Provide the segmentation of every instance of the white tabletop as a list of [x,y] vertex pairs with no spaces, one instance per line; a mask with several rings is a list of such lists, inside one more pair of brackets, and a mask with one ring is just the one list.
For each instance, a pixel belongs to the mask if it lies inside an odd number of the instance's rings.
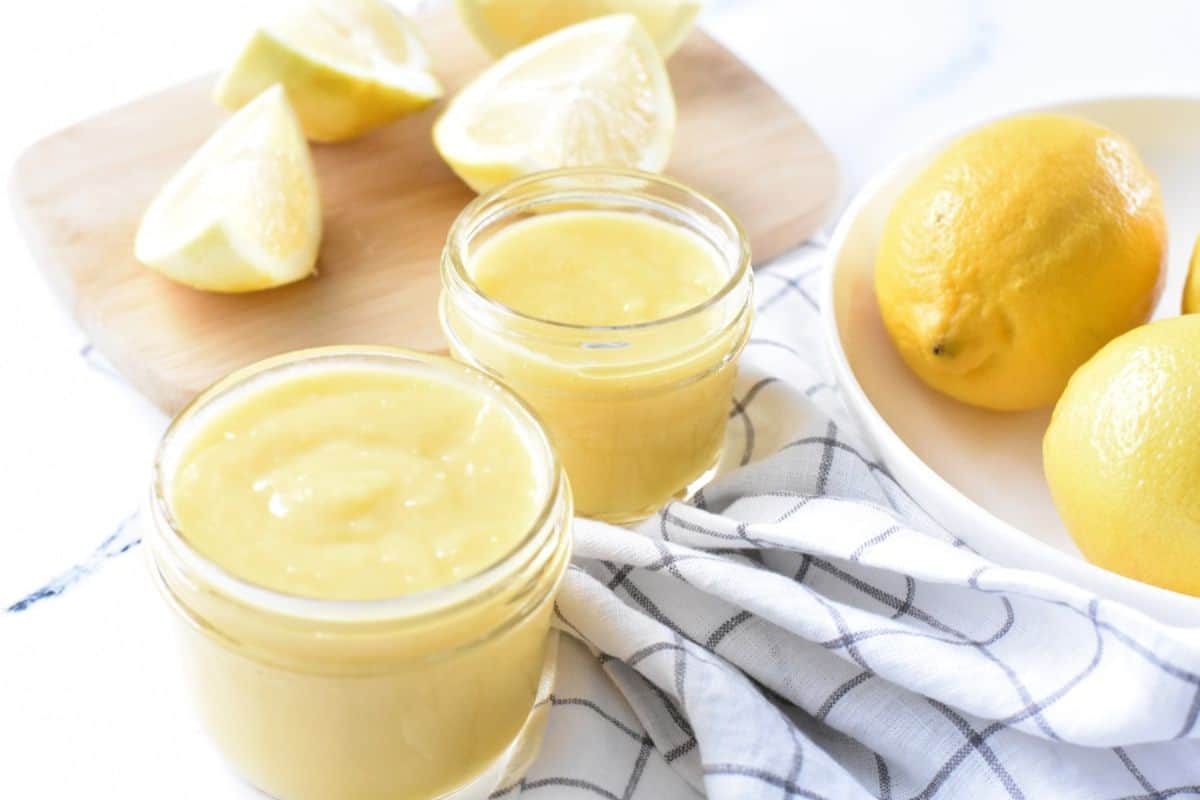
[[[96,548],[132,514],[145,490],[150,454],[166,420],[103,367],[33,264],[10,215],[0,218],[0,365],[0,493],[7,522],[0,537],[0,796],[19,798],[226,798],[241,792],[200,736],[180,692],[169,647],[145,646],[168,633],[137,554],[89,560]],[[1134,4],[1119,0],[911,0],[902,4],[883,0],[710,0],[703,24],[775,85],[822,133],[841,161],[848,194],[896,154],[934,133],[1013,106],[1049,98],[1141,90],[1189,90],[1200,96],[1200,7],[1192,0],[1155,0]],[[18,21],[0,26],[4,121],[0,126],[0,162],[8,166],[25,145],[75,120],[220,66],[265,4],[234,0],[183,3],[146,0],[69,0],[58,3],[24,3]],[[2,610],[80,563],[88,574],[63,593],[11,614]],[[137,535],[126,529],[110,551]]]

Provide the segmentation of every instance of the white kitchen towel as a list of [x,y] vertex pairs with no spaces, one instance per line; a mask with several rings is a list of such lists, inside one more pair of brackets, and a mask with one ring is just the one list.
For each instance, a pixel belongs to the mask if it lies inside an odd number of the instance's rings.
[[711,798],[911,798],[1149,800],[1200,796],[1200,638],[1046,575],[1006,568],[987,561],[924,514],[853,430],[823,362],[817,299],[825,252],[819,244],[807,246],[757,272],[758,320],[743,358],[727,443],[735,467],[689,504],[675,503],[634,532],[597,523],[577,522],[575,558],[558,600],[557,618],[564,637],[543,754],[521,782],[496,793],[504,797],[592,797],[651,800],[707,794]]

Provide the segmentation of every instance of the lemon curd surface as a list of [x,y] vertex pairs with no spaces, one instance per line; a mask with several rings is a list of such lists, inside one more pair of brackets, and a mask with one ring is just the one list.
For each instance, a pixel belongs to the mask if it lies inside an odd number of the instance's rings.
[[443,318],[456,355],[499,376],[527,400],[545,422],[572,482],[576,506],[581,514],[622,522],[644,517],[712,473],[721,451],[736,368],[734,362],[749,328],[748,297],[722,295],[732,280],[748,292],[748,279],[735,278],[737,264],[703,235],[673,219],[626,210],[576,209],[532,214],[493,234],[471,252],[465,267],[479,294],[513,313],[498,327],[464,304],[444,301]]
[[542,716],[533,706],[552,672],[554,639],[549,628],[553,597],[569,556],[570,495],[550,445],[533,416],[512,394],[479,373],[442,358],[382,349],[335,348],[282,357],[233,376],[207,392],[172,424],[161,448],[149,539],[156,575],[181,624],[185,665],[201,720],[236,772],[279,800],[373,800],[377,798],[483,798],[536,750]]
[[681,227],[646,215],[609,211],[571,211],[529,218],[497,234],[480,248],[469,267],[476,283],[487,296],[526,315],[553,322],[587,326],[619,326],[662,320],[699,304],[713,296],[728,278],[718,253],[700,237]]
[[290,594],[329,599],[378,599],[439,587],[462,579],[497,561],[531,526],[537,514],[539,488],[529,447],[509,415],[487,396],[433,377],[383,370],[318,371],[263,388],[210,421],[196,437],[174,476],[171,505],[184,537],[204,555],[245,581]]

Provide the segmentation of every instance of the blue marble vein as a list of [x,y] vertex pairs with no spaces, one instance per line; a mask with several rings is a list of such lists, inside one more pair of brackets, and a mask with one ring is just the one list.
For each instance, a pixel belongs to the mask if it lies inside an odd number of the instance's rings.
[[97,351],[93,343],[87,342],[82,346],[78,352],[79,357],[81,357],[89,367],[109,377],[123,382],[122,378],[109,362]]
[[52,579],[45,584],[9,606],[6,610],[10,613],[17,613],[25,611],[41,601],[61,595],[86,577],[100,569],[106,562],[131,550],[141,542],[139,527],[136,523],[139,512],[134,512],[120,521],[117,526],[85,560],[75,565]]

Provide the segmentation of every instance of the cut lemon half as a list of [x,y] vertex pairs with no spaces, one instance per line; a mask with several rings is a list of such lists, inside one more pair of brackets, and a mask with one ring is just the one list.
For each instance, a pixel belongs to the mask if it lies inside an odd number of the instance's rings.
[[173,280],[200,289],[219,292],[245,292],[277,286],[302,279],[313,272],[321,235],[321,211],[313,166],[307,143],[281,86],[267,90],[225,122],[165,185],[144,214],[135,241],[135,258]]
[[573,166],[616,166],[658,172],[668,163],[677,115],[669,80],[661,57],[635,16],[624,14],[598,18],[557,31],[505,56],[458,93],[433,128],[435,147],[454,171],[471,187],[481,192],[520,175],[553,168]]
[[493,54],[499,56],[561,28],[592,18],[619,13],[631,13],[639,19],[665,58],[675,51],[690,30],[701,8],[701,0],[457,0],[458,10],[468,28],[479,42]]
[[382,0],[304,0],[289,15],[254,32],[231,67],[219,79],[214,95],[218,104],[236,110],[276,83],[284,85],[308,138],[317,141],[339,141],[356,137],[382,124],[425,107],[443,94],[440,84],[429,71],[429,60],[409,19]]

